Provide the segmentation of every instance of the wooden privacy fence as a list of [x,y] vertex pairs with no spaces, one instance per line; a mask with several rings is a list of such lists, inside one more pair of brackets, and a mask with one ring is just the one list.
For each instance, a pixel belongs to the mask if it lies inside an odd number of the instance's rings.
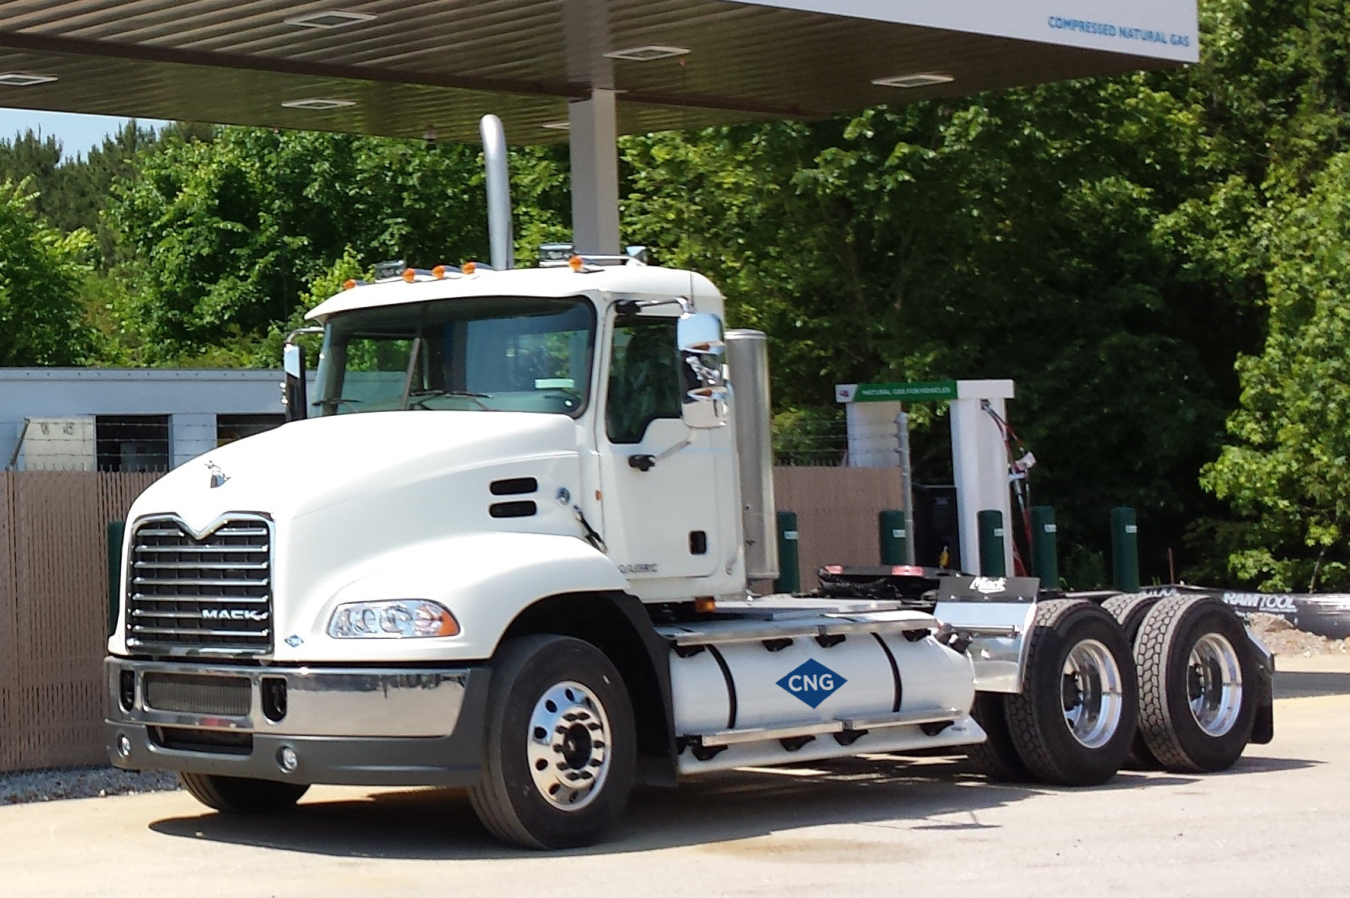
[[159,475],[150,473],[42,472],[0,472],[0,771],[101,763],[104,759],[102,732],[103,707],[102,662],[106,648],[107,568],[106,523],[124,518],[133,498]]
[[796,512],[798,520],[801,589],[810,590],[818,586],[817,569],[827,564],[879,565],[878,513],[883,510],[903,508],[900,472],[895,468],[796,467],[776,467],[774,473],[775,501],[778,509]]
[[[104,696],[102,662],[106,649],[107,554],[106,524],[124,518],[135,496],[160,475],[149,473],[59,472],[0,472],[0,772],[48,767],[100,764],[105,761],[102,727]],[[778,507],[798,512],[803,588],[816,586],[815,569],[825,563],[877,563],[877,511],[900,506],[899,476],[894,469],[822,468],[776,468],[775,479]]]

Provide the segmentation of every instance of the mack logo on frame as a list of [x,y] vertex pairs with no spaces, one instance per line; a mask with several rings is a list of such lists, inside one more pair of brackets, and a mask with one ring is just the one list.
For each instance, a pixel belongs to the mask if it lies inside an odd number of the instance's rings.
[[776,682],[779,686],[814,709],[846,683],[846,679],[813,659],[809,659]]

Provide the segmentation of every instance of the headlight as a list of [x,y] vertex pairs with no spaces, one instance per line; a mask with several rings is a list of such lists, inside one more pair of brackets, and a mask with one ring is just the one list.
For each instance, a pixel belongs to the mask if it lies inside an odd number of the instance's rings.
[[408,638],[456,636],[461,630],[454,616],[444,607],[438,603],[426,600],[407,599],[352,603],[340,605],[335,609],[328,627],[328,634],[335,638]]

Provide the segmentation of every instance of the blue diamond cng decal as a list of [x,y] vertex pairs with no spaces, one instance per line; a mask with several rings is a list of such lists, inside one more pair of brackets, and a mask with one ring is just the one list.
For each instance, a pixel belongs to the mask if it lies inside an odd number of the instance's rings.
[[777,685],[796,697],[812,708],[816,708],[832,694],[845,684],[847,680],[814,659],[809,659],[778,681]]

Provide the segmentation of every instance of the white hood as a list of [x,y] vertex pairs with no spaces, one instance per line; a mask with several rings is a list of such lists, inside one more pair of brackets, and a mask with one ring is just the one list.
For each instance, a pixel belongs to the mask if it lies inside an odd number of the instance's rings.
[[[429,569],[428,577],[442,588],[466,579],[483,552],[452,560],[444,547],[516,533],[527,540],[550,534],[584,546],[570,502],[581,493],[577,422],[563,415],[475,411],[397,411],[329,417],[297,422],[220,448],[180,467],[151,486],[133,505],[128,523],[147,515],[174,514],[195,532],[203,532],[226,513],[261,513],[274,521],[272,581],[277,660],[335,660],[359,651],[389,650],[386,645],[341,646],[323,636],[323,626],[342,591],[357,582],[398,583],[410,573],[408,552]],[[491,487],[496,480],[533,478],[538,487],[528,494],[496,495]],[[492,505],[504,502],[534,502],[525,516],[493,516]],[[503,557],[505,569],[525,565],[530,559]],[[281,640],[289,634],[303,634],[299,650]],[[115,653],[122,648],[121,626],[110,645]],[[491,652],[491,638],[473,650]],[[212,476],[217,473],[226,479],[213,488]],[[621,586],[623,578],[611,570],[611,579]]]
[[[176,514],[198,532],[224,512],[262,512],[280,523],[379,493],[388,505],[390,492],[413,487],[434,490],[452,474],[490,466],[483,479],[514,476],[501,471],[532,459],[556,458],[560,454],[576,457],[576,422],[562,415],[468,411],[401,411],[333,416],[300,421],[222,447],[179,467],[148,488],[132,506],[130,518],[161,513]],[[226,478],[218,488],[210,485],[216,470]],[[576,484],[566,484],[575,496]]]

